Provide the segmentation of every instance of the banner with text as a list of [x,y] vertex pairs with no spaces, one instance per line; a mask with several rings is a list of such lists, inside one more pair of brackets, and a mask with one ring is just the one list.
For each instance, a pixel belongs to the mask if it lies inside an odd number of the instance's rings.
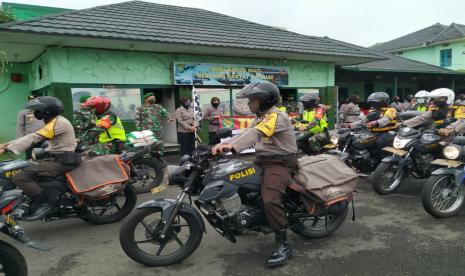
[[183,85],[228,86],[243,86],[253,82],[266,80],[280,86],[285,86],[289,84],[289,67],[273,66],[249,65],[216,64],[196,63],[174,63],[174,81],[176,85]]

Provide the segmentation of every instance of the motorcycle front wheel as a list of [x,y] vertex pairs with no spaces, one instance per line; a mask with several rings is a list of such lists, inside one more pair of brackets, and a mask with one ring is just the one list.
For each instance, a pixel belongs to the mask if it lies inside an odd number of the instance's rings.
[[162,239],[160,236],[163,226],[161,215],[162,215],[161,209],[148,208],[146,209],[139,209],[122,227],[120,231],[120,243],[124,252],[132,259],[137,262],[149,266],[165,266],[179,263],[192,254],[198,248],[203,236],[202,227],[200,223],[194,215],[189,213],[180,211],[174,221],[166,237]]
[[1,266],[0,271],[0,275],[13,276],[27,276],[28,272],[27,264],[25,259],[21,252],[13,246],[3,241],[0,241],[0,262]]
[[110,198],[94,202],[85,206],[82,211],[81,219],[92,224],[98,225],[103,224],[108,224],[120,221],[128,215],[134,208],[137,202],[137,195],[134,189],[130,185],[126,185],[126,186],[122,192],[113,196]]
[[401,184],[403,177],[403,173],[400,173],[396,178],[396,175],[399,169],[399,163],[393,163],[381,162],[377,167],[374,172],[372,178],[372,182],[374,190],[379,194],[384,195],[391,194],[395,192]]
[[431,215],[437,218],[444,218],[454,216],[460,211],[464,204],[465,200],[465,186],[461,183],[457,193],[453,193],[455,186],[455,179],[453,175],[432,175],[428,180],[422,191],[422,203],[425,210]]
[[302,223],[294,227],[290,227],[292,231],[302,237],[307,238],[322,238],[327,236],[331,234],[337,230],[344,222],[348,212],[348,203],[346,202],[340,213],[330,213],[325,215],[319,216],[314,216],[306,220]]
[[162,164],[159,160],[152,158],[145,158],[141,159],[137,159],[133,161],[133,165],[138,170],[138,174],[135,178],[136,182],[131,185],[135,188],[137,193],[145,193],[149,192],[153,188],[158,187],[161,183],[163,179],[164,175],[164,169]]

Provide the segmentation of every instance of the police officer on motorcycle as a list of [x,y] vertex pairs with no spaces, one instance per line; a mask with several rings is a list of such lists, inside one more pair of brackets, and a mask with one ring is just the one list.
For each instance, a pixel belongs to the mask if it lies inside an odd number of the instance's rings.
[[48,140],[49,145],[46,151],[46,158],[40,160],[21,170],[12,177],[12,180],[17,187],[23,190],[25,194],[31,198],[32,202],[30,208],[33,213],[24,220],[36,220],[44,218],[50,211],[54,202],[56,196],[47,194],[41,187],[36,180],[42,177],[56,177],[62,175],[76,166],[80,162],[79,155],[75,154],[76,142],[74,131],[72,125],[66,118],[61,115],[64,110],[63,104],[59,99],[49,96],[41,96],[27,103],[26,108],[34,111],[34,116],[39,120],[43,120],[45,125],[42,129],[15,140],[9,142],[0,146],[0,154],[7,150],[15,154],[19,154],[27,149],[34,144]]
[[367,100],[368,103],[372,109],[370,111],[367,118],[361,121],[354,123],[346,125],[350,128],[354,128],[361,124],[366,124],[366,127],[372,132],[378,134],[376,142],[377,144],[377,148],[382,148],[389,145],[392,141],[393,135],[389,134],[389,131],[396,129],[397,117],[397,112],[396,108],[389,106],[390,97],[387,93],[383,92],[375,92],[370,94]]
[[415,127],[420,126],[426,124],[435,123],[435,125],[440,125],[444,123],[444,119],[448,118],[453,116],[454,111],[451,107],[454,102],[455,97],[455,93],[451,90],[447,88],[440,88],[432,91],[429,94],[430,101],[431,105],[429,110],[415,117],[405,121],[401,124],[404,126],[411,127]]
[[258,115],[252,126],[240,135],[235,137],[227,143],[216,145],[212,150],[212,154],[217,154],[227,150],[239,152],[254,145],[257,155],[256,163],[264,169],[264,174],[262,182],[262,195],[265,213],[270,226],[275,233],[276,247],[267,261],[267,265],[271,267],[283,264],[292,254],[287,242],[286,230],[289,224],[282,201],[282,197],[291,178],[291,173],[297,169],[297,147],[292,124],[287,114],[281,111],[275,106],[279,100],[280,94],[278,86],[266,81],[260,81],[246,86],[239,92],[238,97],[243,98],[248,98],[250,110]]
[[317,153],[320,149],[322,144],[327,140],[329,135],[327,131],[328,125],[326,114],[326,106],[319,104],[320,99],[318,94],[313,93],[309,93],[304,95],[300,98],[304,109],[300,115],[297,121],[296,127],[302,132],[307,132],[307,138],[309,148],[308,152]]
[[415,95],[415,104],[414,109],[418,111],[424,112],[428,110],[428,104],[429,92],[425,90],[420,90],[422,91],[418,91]]

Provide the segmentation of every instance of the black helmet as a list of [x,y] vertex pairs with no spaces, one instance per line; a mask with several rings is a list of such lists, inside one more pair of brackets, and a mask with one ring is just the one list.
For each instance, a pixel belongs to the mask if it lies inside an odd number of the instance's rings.
[[318,106],[319,102],[320,99],[318,94],[314,93],[308,93],[302,96],[301,96],[299,100],[303,103],[304,108],[310,108]]
[[29,101],[24,108],[34,110],[34,116],[39,120],[43,120],[47,121],[59,115],[64,111],[64,107],[62,101],[57,98],[49,96],[42,96]]
[[368,104],[371,106],[375,108],[383,107],[388,105],[390,100],[390,96],[387,93],[383,92],[375,92],[371,94],[370,94],[367,100]]
[[280,97],[279,88],[274,84],[270,82],[266,81],[258,81],[260,82],[251,83],[246,86],[242,89],[241,89],[237,95],[237,98],[247,98],[249,99],[255,97],[260,99],[260,107],[258,111],[263,112],[267,110],[276,105]]
[[408,102],[409,102],[415,97],[411,94],[407,94],[405,97]]

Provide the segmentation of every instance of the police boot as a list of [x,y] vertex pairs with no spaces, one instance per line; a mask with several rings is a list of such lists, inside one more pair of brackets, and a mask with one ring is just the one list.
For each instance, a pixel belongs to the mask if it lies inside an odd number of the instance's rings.
[[49,213],[52,208],[49,204],[47,198],[48,200],[48,195],[44,192],[38,196],[32,197],[32,202],[30,208],[30,209],[32,213],[24,218],[25,221],[31,221],[40,220],[44,218]]
[[268,259],[266,264],[270,267],[274,267],[279,266],[285,263],[289,257],[290,258],[293,255],[293,251],[289,248],[287,241],[287,234],[286,230],[280,230],[282,231],[275,232],[275,238],[276,248]]

